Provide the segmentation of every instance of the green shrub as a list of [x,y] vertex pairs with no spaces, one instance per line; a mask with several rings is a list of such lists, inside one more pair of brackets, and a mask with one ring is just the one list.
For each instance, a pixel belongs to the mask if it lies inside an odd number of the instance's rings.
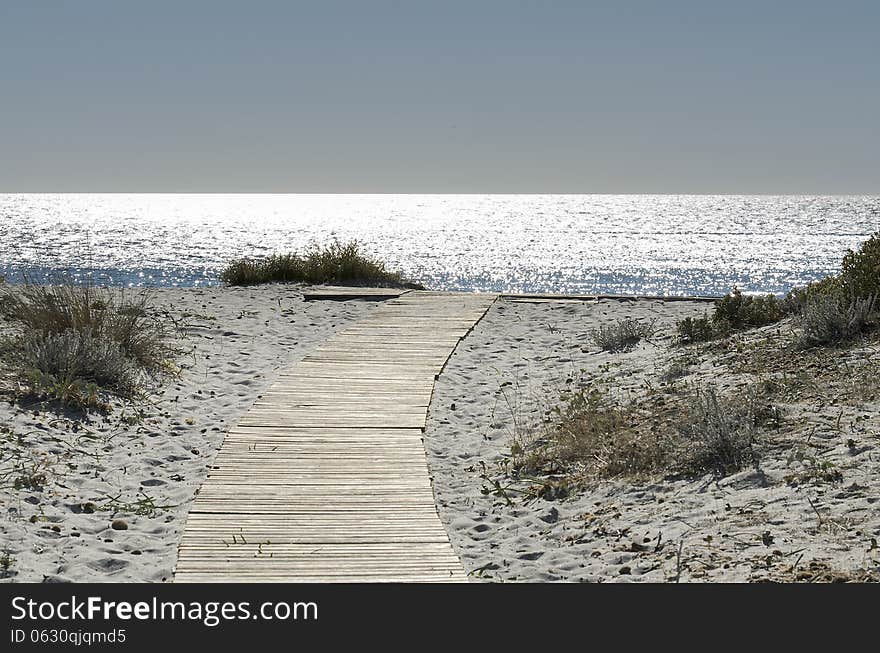
[[815,308],[827,311],[832,304],[823,300],[831,299],[842,305],[855,299],[875,298],[880,297],[880,231],[861,244],[857,251],[849,250],[843,259],[840,274],[832,275],[801,288],[792,289],[785,298],[784,307],[787,312],[798,314],[803,313],[809,303],[815,299],[819,300]]
[[355,241],[344,243],[337,240],[324,247],[314,245],[303,254],[275,254],[262,258],[233,260],[221,273],[219,278],[229,285],[251,285],[274,282],[293,282],[315,284],[404,287],[422,289],[421,285],[406,280],[398,273],[387,270],[384,263],[361,254],[359,242]]
[[798,315],[802,313],[807,305],[816,298],[839,298],[842,294],[842,285],[840,277],[836,276],[830,276],[818,281],[812,282],[801,288],[794,288],[788,293],[782,303],[786,313]]
[[677,322],[678,339],[681,344],[704,342],[726,336],[732,331],[741,330],[763,326],[774,323],[782,319],[786,313],[784,304],[775,296],[771,294],[760,296],[743,295],[739,289],[734,288],[732,292],[717,300],[711,318],[706,315],[696,318],[689,317]]
[[695,318],[689,317],[679,320],[676,324],[679,342],[682,344],[687,344],[705,342],[712,340],[723,335],[722,327],[727,328],[722,325],[715,324],[706,314],[705,316]]
[[880,232],[877,232],[861,245],[858,251],[849,250],[843,259],[840,278],[843,291],[850,296],[855,298],[880,297]]
[[784,317],[784,312],[780,301],[772,294],[760,296],[743,295],[739,289],[734,288],[732,292],[717,301],[715,305],[713,317],[713,322],[727,325],[736,330],[758,327],[777,322]]

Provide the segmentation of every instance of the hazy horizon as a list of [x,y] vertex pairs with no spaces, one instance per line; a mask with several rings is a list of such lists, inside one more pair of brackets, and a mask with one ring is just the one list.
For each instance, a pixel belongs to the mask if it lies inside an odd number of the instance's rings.
[[0,192],[198,193],[818,195],[871,195],[880,193],[880,47],[880,6],[870,2],[745,2],[711,5],[701,2],[424,2],[193,2],[125,5],[99,0],[90,3],[40,2],[0,8],[0,89],[4,90],[0,131]]

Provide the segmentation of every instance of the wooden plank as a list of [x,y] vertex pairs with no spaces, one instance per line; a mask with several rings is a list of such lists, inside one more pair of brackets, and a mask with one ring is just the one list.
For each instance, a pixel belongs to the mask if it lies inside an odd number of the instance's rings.
[[292,426],[313,427],[325,426],[330,427],[349,427],[360,426],[376,428],[412,428],[418,425],[424,426],[425,416],[378,415],[365,417],[335,417],[329,416],[325,418],[317,415],[301,416],[286,415],[280,411],[269,413],[257,413],[249,412],[240,423],[244,426],[271,426],[286,423]]
[[590,301],[607,300],[626,301],[647,300],[667,302],[676,302],[680,301],[691,302],[714,302],[722,298],[718,296],[677,296],[655,295],[632,295],[610,294],[565,294],[543,293],[502,293],[499,298],[509,301],[527,301],[534,300],[557,301]]
[[444,293],[412,292],[390,300],[358,324],[336,333],[291,368],[283,372],[226,437],[192,506],[179,546],[176,582],[237,582],[402,581],[443,582],[466,579],[436,511],[422,437],[435,379],[459,340],[466,335],[493,302],[493,296],[467,296]]
[[304,301],[325,300],[345,301],[350,300],[367,300],[380,301],[397,298],[407,293],[409,289],[336,286],[313,286],[303,290],[303,297]]

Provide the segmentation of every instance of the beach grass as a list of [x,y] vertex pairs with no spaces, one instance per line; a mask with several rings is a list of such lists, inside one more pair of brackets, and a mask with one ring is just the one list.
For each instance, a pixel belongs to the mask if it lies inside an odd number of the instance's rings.
[[56,285],[40,285],[28,282],[3,288],[2,312],[11,327],[2,345],[3,363],[18,379],[20,386],[33,396],[59,401],[67,406],[82,409],[100,408],[106,405],[102,397],[107,393],[131,397],[140,394],[147,377],[164,370],[170,352],[166,343],[167,329],[155,310],[152,295],[147,289],[135,292],[97,287],[91,284],[64,280]]
[[360,286],[393,287],[424,289],[421,285],[404,278],[401,273],[388,270],[385,263],[362,253],[360,243],[354,240],[346,242],[336,240],[325,246],[313,245],[303,253],[274,254],[260,258],[242,258],[231,261],[220,273],[221,280],[230,285],[244,286],[276,282]]

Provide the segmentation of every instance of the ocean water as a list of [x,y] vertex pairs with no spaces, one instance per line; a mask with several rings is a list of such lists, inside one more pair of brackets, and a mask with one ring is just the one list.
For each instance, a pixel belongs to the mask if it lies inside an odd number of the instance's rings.
[[15,282],[24,274],[39,281],[52,280],[62,273],[115,285],[194,286],[218,284],[218,272],[231,258],[297,250],[333,238],[361,240],[364,250],[431,288],[468,291],[644,293],[668,295],[721,294],[736,286],[747,292],[782,292],[838,270],[841,256],[880,228],[880,196],[528,195],[95,194],[0,194],[0,274]]

